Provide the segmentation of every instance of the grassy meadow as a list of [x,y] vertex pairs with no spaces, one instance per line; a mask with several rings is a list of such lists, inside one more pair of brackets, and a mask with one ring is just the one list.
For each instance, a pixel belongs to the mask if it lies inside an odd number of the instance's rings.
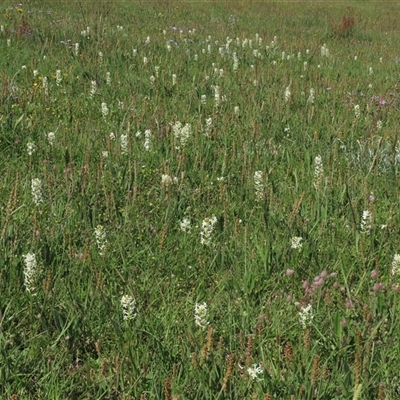
[[20,3],[5,0],[0,6],[0,399],[162,399],[395,400],[400,398],[400,193],[399,188],[400,166],[400,9],[395,2],[366,1],[330,2],[240,1],[236,2],[120,1],[28,1]]

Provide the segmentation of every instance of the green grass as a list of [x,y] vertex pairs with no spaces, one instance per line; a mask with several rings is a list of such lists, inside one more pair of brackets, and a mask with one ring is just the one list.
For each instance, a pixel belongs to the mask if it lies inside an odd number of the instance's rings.
[[[59,4],[39,0],[17,5],[10,2],[1,6],[0,25],[0,174],[0,397],[6,399],[373,399],[399,399],[399,277],[392,265],[399,250],[399,132],[400,12],[395,3],[366,1],[327,5],[317,2],[111,2]],[[175,138],[174,124],[190,125],[188,140]],[[207,309],[200,326],[195,323],[195,305],[205,303]],[[311,305],[313,318],[299,317],[307,305]],[[302,248],[291,248],[292,238],[301,238]],[[123,295],[136,309],[122,309]],[[184,232],[180,225],[187,218],[191,228]],[[316,158],[320,155],[322,167],[316,175]],[[343,18],[354,18],[354,24],[344,26]],[[321,54],[323,44],[329,51],[329,57]],[[362,222],[367,210],[372,219]],[[95,235],[101,226],[105,236]]]

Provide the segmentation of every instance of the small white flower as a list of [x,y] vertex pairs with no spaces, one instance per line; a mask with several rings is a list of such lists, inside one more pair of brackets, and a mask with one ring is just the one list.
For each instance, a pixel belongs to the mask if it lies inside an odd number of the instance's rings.
[[151,138],[152,136],[151,131],[152,130],[149,129],[145,130],[144,135],[145,136],[144,147],[146,151],[149,151],[151,146]]
[[391,271],[392,275],[400,275],[400,256],[399,254],[395,254],[391,265]]
[[38,74],[39,73],[38,70],[33,70],[33,74],[35,78]]
[[186,233],[190,233],[191,229],[191,223],[189,219],[188,218],[184,218],[181,222],[180,220],[180,230]]
[[356,119],[360,118],[360,107],[358,104],[354,106],[354,110],[355,116]]
[[92,79],[91,84],[90,97],[93,97],[97,91],[97,83],[94,79],[93,81]]
[[162,174],[161,181],[162,185],[166,187],[172,184],[176,184],[178,183],[178,179],[177,177],[173,177],[167,174]]
[[29,156],[33,156],[32,155],[36,150],[36,146],[34,142],[28,142],[26,146],[27,146],[27,151]]
[[27,291],[31,293],[35,292],[35,283],[37,271],[37,264],[36,257],[34,253],[29,253],[22,256],[24,259],[25,267],[23,272],[24,276],[24,285]]
[[101,152],[102,158],[107,158],[109,156],[109,152],[107,151],[103,151]]
[[61,70],[56,70],[56,85],[59,86],[62,80]]
[[120,137],[120,142],[121,154],[124,155],[128,154],[128,135],[126,134],[122,134]]
[[323,44],[322,48],[321,46],[321,56],[324,57],[329,57],[330,53],[329,54],[329,50],[326,46],[326,44]]
[[148,61],[147,57],[143,57],[143,64],[146,65],[147,65]]
[[372,228],[372,215],[370,211],[368,210],[364,210],[362,214],[362,217],[360,225],[360,232],[363,234],[369,235]]
[[191,135],[192,132],[191,125],[187,123],[183,126],[181,122],[177,121],[172,125],[172,129],[176,144],[175,143],[175,148],[178,150],[186,146],[188,140]]
[[31,181],[31,192],[33,200],[33,201],[37,207],[43,200],[42,197],[42,184],[41,180],[37,178],[33,178]]
[[202,222],[202,227],[200,235],[201,239],[201,244],[208,246],[210,246],[212,241],[212,235],[214,228],[214,226],[217,222],[217,218],[214,216],[210,218],[205,218]]
[[204,329],[209,325],[209,322],[207,321],[208,317],[208,312],[207,305],[204,301],[204,303],[196,303],[195,306],[195,324],[200,327]]
[[291,95],[290,86],[289,86],[287,87],[286,87],[284,95],[284,99],[286,103],[287,102],[290,100]]
[[109,135],[110,140],[114,141],[116,138],[116,134],[113,132],[112,131]]
[[77,43],[79,42],[75,43],[75,56],[78,56],[79,54],[79,43]]
[[137,309],[136,302],[132,296],[128,295],[124,295],[121,299],[121,303],[123,315],[124,320],[128,320],[127,321],[135,319],[137,315]]
[[102,102],[101,105],[101,111],[104,118],[109,114],[109,110],[106,103],[104,102]]
[[315,157],[314,164],[314,186],[317,190],[321,184],[323,177],[324,172],[323,167],[322,159],[320,155],[319,155]]
[[9,37],[7,40],[7,46],[11,46],[11,40]]
[[206,95],[201,95],[201,103],[202,105],[206,105]]
[[177,75],[176,74],[172,74],[172,85],[175,86],[176,84],[177,79]]
[[264,195],[264,175],[262,171],[256,171],[254,174],[253,181],[254,179],[254,184],[256,199],[257,201],[261,201],[263,199]]
[[101,256],[105,254],[104,253],[106,247],[108,243],[106,236],[106,234],[102,225],[98,225],[95,229],[94,233],[95,235],[96,242],[99,252],[99,253]]
[[312,88],[311,88],[309,94],[310,92],[307,102],[308,103],[314,104],[315,96],[315,90]]
[[259,378],[259,375],[263,374],[264,370],[260,364],[254,364],[250,367],[248,367],[247,371],[250,377],[254,380],[261,380],[263,379]]
[[106,75],[106,83],[107,85],[111,85],[111,76],[110,72],[107,72]]
[[300,250],[301,249],[303,244],[302,243],[302,237],[292,237],[291,240],[291,247],[292,249],[296,249]]
[[311,303],[306,306],[302,306],[299,312],[299,321],[301,325],[304,329],[309,325],[311,324],[314,317]]
[[374,72],[372,67],[370,67],[369,70],[369,75],[373,75]]
[[220,91],[219,86],[215,86],[213,87],[214,91],[214,101],[215,107],[218,107],[220,103]]
[[44,89],[46,95],[48,95],[48,79],[45,75],[42,80],[43,89]]
[[49,132],[47,135],[47,139],[50,145],[52,146],[54,144],[55,140],[55,133],[53,132]]
[[205,120],[206,124],[205,130],[204,131],[204,135],[208,137],[210,135],[212,128],[212,126],[213,122],[211,117]]

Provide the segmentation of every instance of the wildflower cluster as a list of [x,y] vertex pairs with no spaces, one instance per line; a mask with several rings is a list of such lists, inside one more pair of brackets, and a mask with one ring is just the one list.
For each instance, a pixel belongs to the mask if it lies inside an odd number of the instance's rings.
[[205,218],[202,222],[202,226],[200,235],[201,237],[201,244],[208,246],[210,246],[212,241],[212,234],[214,230],[214,226],[217,222],[217,218],[214,216],[210,218]]
[[204,329],[206,328],[209,323],[207,319],[208,319],[208,312],[207,305],[204,301],[204,303],[196,303],[195,306],[195,324],[200,327]]
[[124,295],[121,299],[121,303],[123,315],[123,319],[127,321],[135,319],[137,315],[137,309],[136,302],[132,296],[128,295]]

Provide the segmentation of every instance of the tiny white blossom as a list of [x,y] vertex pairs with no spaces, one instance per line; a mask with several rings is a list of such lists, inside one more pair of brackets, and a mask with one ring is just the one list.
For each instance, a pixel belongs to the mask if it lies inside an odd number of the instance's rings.
[[45,75],[42,80],[42,83],[45,94],[48,95],[48,79]]
[[36,146],[34,142],[28,142],[26,146],[27,146],[27,151],[29,156],[33,156],[32,155],[36,150]]
[[206,95],[201,95],[201,103],[202,105],[206,105]]
[[145,136],[144,147],[146,151],[149,151],[151,146],[151,138],[152,136],[151,131],[152,130],[149,129],[145,130],[144,135]]
[[29,253],[22,256],[24,259],[25,267],[23,272],[24,276],[24,284],[26,291],[31,292],[29,293],[34,293],[35,289],[35,283],[37,272],[37,266],[36,255],[33,253]]
[[176,177],[171,176],[167,174],[162,174],[161,181],[162,185],[166,187],[172,184],[177,184],[178,182],[178,178]]
[[291,240],[291,247],[292,249],[296,249],[300,250],[301,249],[303,244],[302,243],[302,237],[292,237]]
[[322,182],[324,172],[323,167],[322,159],[320,155],[319,155],[315,157],[314,164],[314,186],[317,190],[318,189]]
[[213,87],[214,91],[214,101],[215,107],[218,107],[220,103],[220,91],[219,86],[215,86]]
[[363,234],[369,235],[372,228],[372,215],[370,211],[368,210],[364,210],[362,214],[362,217],[360,225],[360,232]]
[[299,321],[301,325],[305,330],[306,326],[311,324],[314,317],[311,303],[306,306],[302,306],[299,312]]
[[191,125],[187,123],[184,126],[179,120],[172,125],[172,129],[176,144],[175,143],[175,148],[178,150],[186,146],[188,140],[191,135],[192,132]]
[[254,364],[250,367],[248,367],[247,371],[250,377],[254,380],[261,380],[263,379],[259,378],[259,375],[263,374],[264,371],[261,365],[259,364]]
[[209,322],[207,321],[208,317],[208,312],[207,305],[204,301],[204,303],[196,303],[195,306],[195,324],[200,327],[204,329],[209,325]]
[[189,219],[188,218],[184,218],[181,222],[180,220],[180,230],[186,233],[189,233],[191,230],[191,223]]
[[43,200],[42,197],[42,183],[40,179],[38,178],[33,178],[31,181],[31,192],[33,200],[33,201],[37,207]]
[[59,86],[62,80],[61,70],[56,70],[56,85]]
[[321,56],[324,57],[329,57],[330,53],[329,54],[329,50],[326,46],[326,44],[323,44],[322,48],[321,46]]
[[116,134],[113,132],[112,131],[109,135],[110,140],[113,140],[113,142],[116,138]]
[[395,254],[391,265],[391,271],[392,275],[400,275],[400,254]]
[[172,85],[175,86],[176,84],[177,79],[177,75],[176,74],[172,74]]
[[79,43],[77,43],[79,42],[75,43],[75,56],[78,56],[79,54]]
[[264,195],[264,175],[262,171],[255,171],[253,179],[254,180],[254,184],[256,199],[257,201],[261,201],[263,199]]
[[284,99],[286,103],[287,102],[290,100],[291,95],[290,86],[289,86],[287,87],[286,87],[284,95]]
[[109,156],[109,152],[107,151],[102,151],[101,154],[102,158],[107,158]]
[[200,235],[201,239],[201,244],[208,246],[210,246],[212,241],[212,234],[214,230],[214,226],[217,222],[217,218],[214,216],[210,218],[205,218],[202,222],[202,227]]
[[126,134],[122,134],[120,137],[120,142],[121,154],[124,155],[128,154],[128,135]]
[[98,225],[95,229],[95,231],[94,231],[97,247],[101,256],[105,254],[104,253],[106,247],[108,243],[106,236],[106,234],[102,225]]
[[90,97],[93,97],[97,91],[97,82],[94,80],[91,81]]
[[50,145],[52,146],[54,144],[55,140],[55,133],[53,132],[49,132],[47,135],[47,139]]
[[121,299],[121,303],[123,315],[124,320],[132,320],[136,318],[137,314],[137,309],[136,302],[132,296],[128,295],[124,295]]
[[311,88],[309,94],[310,92],[307,102],[308,103],[314,104],[315,96],[315,90],[312,88]]
[[108,72],[106,74],[106,83],[107,85],[111,85],[111,74],[112,73]]
[[358,104],[354,106],[354,110],[355,116],[356,119],[360,118],[360,107]]
[[104,102],[102,102],[101,105],[101,111],[104,118],[109,114],[109,110],[106,103]]

